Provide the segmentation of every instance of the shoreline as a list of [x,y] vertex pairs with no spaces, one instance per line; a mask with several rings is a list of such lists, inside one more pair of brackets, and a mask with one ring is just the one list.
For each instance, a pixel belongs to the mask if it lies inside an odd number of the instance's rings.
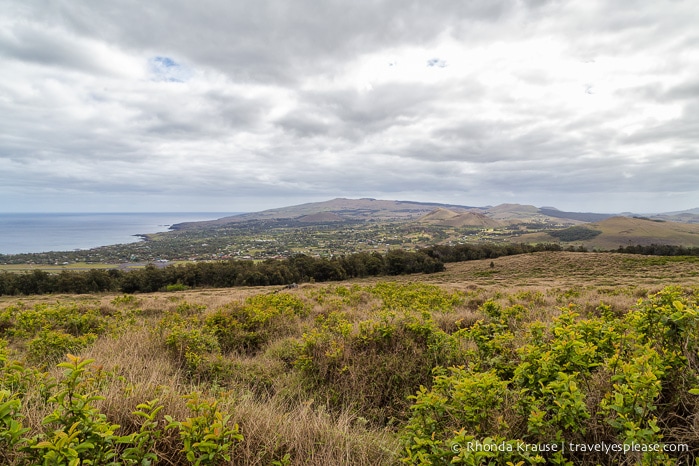
[[161,213],[16,213],[0,214],[0,257],[8,257],[21,255],[67,253],[148,241],[150,235],[172,231],[173,224],[189,221],[205,221],[229,215],[225,212],[185,212],[179,213],[163,212]]

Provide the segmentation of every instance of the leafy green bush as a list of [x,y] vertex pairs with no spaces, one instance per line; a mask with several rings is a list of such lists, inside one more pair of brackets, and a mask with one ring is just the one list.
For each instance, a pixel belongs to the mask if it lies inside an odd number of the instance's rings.
[[[456,461],[462,448],[466,451],[468,442],[475,442],[477,435],[485,437],[482,442],[487,443],[502,439],[507,434],[508,426],[500,413],[507,401],[507,382],[502,380],[493,372],[472,373],[462,366],[451,368],[449,373],[442,369],[437,371],[431,389],[422,386],[416,396],[410,397],[416,401],[410,408],[412,416],[403,431],[405,436],[411,440],[407,442],[402,462],[408,464],[448,464]],[[499,460],[496,464],[505,464],[505,460],[512,460],[515,455],[487,454],[463,455],[463,459],[470,459],[474,461],[457,462],[463,464],[484,464],[482,460]],[[467,437],[466,432],[473,434]]]
[[[411,408],[411,416],[402,432],[405,451],[401,461],[412,464],[574,464],[617,464],[624,463],[669,465],[688,459],[691,453],[681,452],[672,457],[661,449],[649,448],[626,452],[564,451],[560,446],[572,444],[598,445],[602,439],[606,444],[650,446],[682,442],[686,423],[679,426],[677,412],[687,412],[688,406],[699,407],[689,393],[698,393],[699,368],[696,364],[699,335],[698,296],[676,288],[668,288],[640,303],[626,315],[616,317],[608,307],[600,306],[601,316],[582,320],[573,307],[566,308],[549,324],[534,322],[520,330],[502,315],[509,314],[493,303],[485,303],[481,309],[487,317],[464,332],[479,348],[467,367],[453,368],[448,375],[442,370],[437,370],[431,388],[421,387]],[[535,446],[559,444],[558,451],[540,451]],[[498,445],[502,448],[464,448],[477,445]],[[521,450],[521,445],[534,445],[535,449]],[[503,350],[509,362],[497,358]]]
[[433,312],[452,312],[455,307],[463,303],[465,298],[464,294],[459,292],[448,292],[437,286],[428,284],[420,283],[400,284],[389,282],[381,282],[371,287],[367,287],[368,292],[382,299],[384,309],[397,310],[409,310]]
[[320,316],[315,327],[304,335],[299,357],[295,364],[300,371],[309,389],[326,398],[331,406],[338,408],[352,406],[375,422],[384,423],[394,418],[403,420],[407,414],[408,398],[419,386],[430,384],[432,370],[435,366],[460,364],[464,362],[464,355],[458,335],[450,335],[441,330],[433,321],[429,313],[383,311],[375,318],[353,324],[338,313],[331,313],[326,317]]
[[126,294],[124,295],[115,297],[111,302],[112,305],[117,306],[136,306],[140,305],[141,300],[132,295]]
[[[95,406],[95,402],[104,398],[95,394],[103,387],[106,375],[99,367],[95,370],[90,367],[94,360],[68,355],[68,361],[57,365],[65,370],[63,376],[49,387],[52,394],[46,398],[46,404],[55,406],[52,412],[44,417],[41,424],[45,428],[29,437],[30,429],[22,425],[21,396],[0,388],[0,458],[3,464],[86,465],[101,465],[108,466],[157,464],[160,460],[156,444],[164,434],[159,427],[159,413],[163,408],[156,399],[138,405],[133,414],[138,430],[126,435],[118,435],[119,425],[113,423]],[[176,429],[179,434],[181,450],[190,463],[198,465],[217,465],[229,460],[234,444],[243,440],[238,425],[229,423],[231,416],[218,410],[218,400],[201,398],[197,392],[187,396],[187,406],[194,415],[180,422],[167,415],[165,430]]]
[[93,402],[103,398],[90,393],[90,386],[94,381],[86,369],[93,361],[68,355],[69,361],[57,365],[67,370],[59,384],[59,390],[47,401],[58,406],[53,412],[44,418],[42,425],[53,426],[53,430],[37,435],[29,441],[28,451],[32,460],[46,464],[61,464],[76,465],[80,464],[107,465],[115,464],[116,453],[115,446],[119,438],[114,432],[120,427],[107,421],[107,417],[93,406]]
[[182,364],[189,373],[196,373],[199,369],[207,353],[218,353],[220,349],[218,342],[214,334],[206,327],[197,326],[197,321],[187,320],[181,320],[174,323],[169,327],[164,343],[166,347],[174,358]]
[[230,425],[231,414],[225,415],[217,410],[217,401],[203,399],[196,392],[187,396],[187,405],[194,416],[180,422],[168,415],[164,416],[168,424],[165,429],[178,429],[179,433],[184,445],[183,451],[190,463],[197,465],[217,465],[224,461],[231,461],[230,455],[235,443],[242,441],[244,437],[240,432],[237,424]]
[[172,284],[166,285],[163,289],[163,291],[170,292],[185,291],[191,288],[181,283],[174,283],[176,284]]
[[13,394],[8,390],[0,390],[0,457],[4,464],[11,464],[13,459],[19,454],[19,449],[27,440],[24,436],[30,429],[22,426],[22,421],[23,416],[20,414],[21,402],[17,395]]
[[20,338],[27,338],[35,335],[42,330],[61,330],[74,336],[78,336],[90,333],[97,334],[103,333],[106,329],[107,325],[106,319],[97,309],[81,307],[75,304],[71,305],[56,304],[56,305],[37,304],[31,309],[18,308],[10,308],[14,318],[10,325],[9,334]]
[[307,314],[306,304],[296,296],[285,293],[280,293],[269,295],[257,295],[247,299],[243,305],[233,303],[221,308],[206,318],[206,326],[216,338],[223,352],[237,351],[242,353],[251,354],[258,352],[272,337],[283,337],[291,332],[296,319]]
[[184,316],[201,315],[206,309],[206,305],[200,305],[191,303],[184,301],[177,305],[175,312],[179,314]]
[[162,437],[162,430],[158,428],[158,422],[156,417],[163,406],[158,404],[158,400],[154,399],[144,403],[137,405],[137,410],[132,413],[142,420],[139,431],[118,439],[117,443],[127,445],[121,455],[124,465],[147,465],[156,464],[158,460],[158,456],[155,450],[155,443]]
[[82,349],[87,347],[96,341],[97,335],[90,333],[76,337],[63,331],[43,330],[38,333],[38,336],[29,342],[28,347],[28,357],[29,361],[42,367],[54,364],[60,360],[65,358],[66,354],[77,352]]

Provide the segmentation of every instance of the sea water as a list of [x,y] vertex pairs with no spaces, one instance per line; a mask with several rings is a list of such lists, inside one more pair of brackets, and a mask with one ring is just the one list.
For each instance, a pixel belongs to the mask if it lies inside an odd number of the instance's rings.
[[167,231],[172,224],[187,222],[212,220],[237,214],[209,212],[205,213],[0,213],[0,254],[11,254],[88,249],[100,246],[131,243],[142,240],[137,235]]

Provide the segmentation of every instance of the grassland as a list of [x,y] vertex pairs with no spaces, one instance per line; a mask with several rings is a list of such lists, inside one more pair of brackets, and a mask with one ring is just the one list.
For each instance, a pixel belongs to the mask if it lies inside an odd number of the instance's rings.
[[[422,440],[435,443],[425,456],[410,438],[422,438],[425,426],[417,420],[426,402],[443,396],[432,377],[441,373],[441,383],[455,382],[441,367],[464,366],[478,375],[496,374],[514,384],[519,373],[512,364],[526,362],[529,333],[539,325],[552,330],[549,343],[557,341],[555,336],[589,322],[606,322],[620,329],[628,312],[668,287],[675,287],[676,300],[687,300],[682,309],[695,309],[699,288],[698,258],[642,256],[602,253],[544,252],[492,259],[448,264],[444,273],[353,280],[331,284],[306,284],[294,289],[264,287],[237,289],[206,289],[136,295],[50,295],[0,298],[0,334],[6,343],[0,386],[21,400],[21,422],[33,434],[49,440],[56,425],[43,422],[56,408],[50,397],[64,376],[56,366],[70,352],[95,361],[80,388],[101,397],[91,403],[109,422],[120,425],[119,435],[135,434],[143,424],[133,413],[140,402],[157,399],[163,409],[154,419],[162,434],[147,447],[165,464],[189,464],[177,429],[165,429],[164,414],[182,420],[194,418],[183,397],[194,392],[217,402],[216,409],[237,425],[244,439],[233,442],[231,459],[221,464],[372,465],[441,463],[450,454],[458,464],[506,464],[497,458],[478,460],[439,450],[444,442],[492,431],[495,439],[512,435],[555,441],[628,441],[624,429],[614,429],[623,408],[604,404],[605,393],[621,393],[605,375],[607,361],[594,362],[594,369],[557,370],[578,381],[588,397],[575,406],[592,417],[559,429],[551,412],[537,434],[526,427],[527,419],[516,416],[516,404],[482,405],[487,417],[435,422],[440,428]],[[692,448],[682,461],[699,452],[698,403],[689,395],[679,395],[684,410],[675,412],[673,425],[661,425],[665,440],[648,430],[653,416],[666,415],[670,401],[663,399],[639,419],[623,414],[638,424],[638,442],[678,441]],[[566,455],[564,464],[674,464],[678,459],[635,455]],[[30,464],[20,445],[0,456],[6,464]],[[696,366],[691,361],[682,386],[694,387]],[[692,352],[698,336],[696,325],[682,342]],[[485,377],[460,380],[449,393],[463,389],[464,380],[477,380],[488,387]],[[21,371],[8,369],[13,359],[22,362]],[[447,412],[456,398],[446,398],[441,408]],[[543,464],[555,464],[553,455],[542,455]],[[680,360],[665,363],[667,375]],[[522,464],[538,464],[533,455]],[[486,338],[487,329],[499,329],[493,334]],[[507,390],[496,383],[491,390]]]
[[[622,217],[618,216],[597,222],[584,224],[582,227],[601,233],[590,239],[569,242],[561,244],[570,244],[581,245],[590,250],[594,249],[601,250],[614,250],[621,246],[661,244],[666,245],[695,247],[699,244],[699,225],[674,222],[669,222],[644,218]],[[557,242],[557,239],[546,232],[526,233],[516,240],[525,242]]]

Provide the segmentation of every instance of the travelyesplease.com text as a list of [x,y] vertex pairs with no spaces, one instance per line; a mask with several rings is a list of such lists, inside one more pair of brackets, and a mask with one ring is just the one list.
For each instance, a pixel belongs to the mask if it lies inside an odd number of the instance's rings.
[[655,443],[651,444],[633,443],[573,443],[569,442],[549,443],[537,443],[533,444],[522,442],[490,442],[470,441],[462,445],[458,443],[452,444],[452,451],[457,454],[463,450],[470,452],[511,452],[532,453],[579,452],[599,452],[608,454],[617,453],[625,454],[639,452],[688,452],[690,447],[686,444],[665,444]]

